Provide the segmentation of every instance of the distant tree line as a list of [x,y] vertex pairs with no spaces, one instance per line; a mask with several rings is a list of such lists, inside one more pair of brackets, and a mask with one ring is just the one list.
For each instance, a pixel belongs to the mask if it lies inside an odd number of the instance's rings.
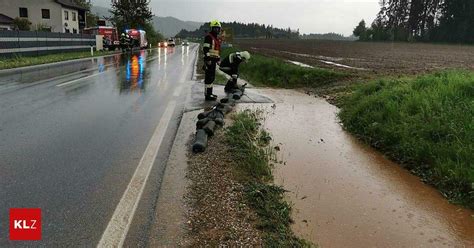
[[339,40],[352,41],[357,39],[357,38],[353,36],[347,37],[341,34],[335,33],[326,33],[324,34],[304,34],[300,36],[302,40],[303,39],[307,39],[326,40]]
[[[232,28],[235,38],[265,38],[267,39],[278,38],[296,39],[300,37],[299,30],[291,30],[291,28],[284,29],[282,28],[276,28],[271,25],[260,24],[254,23],[240,23],[233,21],[235,22],[222,23],[223,28]],[[198,29],[194,31],[181,30],[175,37],[182,38],[199,38],[203,37],[205,33],[209,32],[209,23],[205,23]]]
[[353,34],[361,40],[388,41],[436,41],[443,42],[474,43],[474,0],[380,0],[381,9],[376,18],[370,27],[366,27],[366,23],[363,19],[354,30]]

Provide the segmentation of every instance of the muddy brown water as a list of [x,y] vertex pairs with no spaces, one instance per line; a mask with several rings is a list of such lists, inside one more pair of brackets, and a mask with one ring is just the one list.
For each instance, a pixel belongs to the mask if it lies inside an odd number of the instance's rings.
[[361,143],[345,132],[337,120],[337,108],[323,100],[293,91],[262,90],[258,93],[270,96],[277,104],[255,104],[250,107],[263,109],[267,112],[264,126],[272,133],[274,143],[280,147],[279,160],[286,162],[275,167],[275,181],[289,191],[288,198],[294,205],[293,219],[295,223],[292,227],[297,235],[325,247],[474,247],[474,212],[449,203],[433,188],[422,183],[418,178],[369,147]]

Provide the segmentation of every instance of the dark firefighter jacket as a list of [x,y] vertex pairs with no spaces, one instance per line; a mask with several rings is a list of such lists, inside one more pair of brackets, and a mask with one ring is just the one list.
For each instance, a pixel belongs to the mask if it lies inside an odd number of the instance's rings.
[[205,38],[203,45],[204,60],[207,61],[211,61],[216,62],[220,60],[221,41],[218,39],[216,35],[212,33],[208,33]]
[[222,61],[220,65],[220,69],[224,72],[230,75],[237,74],[238,74],[238,69],[243,60],[239,54],[237,53],[232,53],[224,59]]

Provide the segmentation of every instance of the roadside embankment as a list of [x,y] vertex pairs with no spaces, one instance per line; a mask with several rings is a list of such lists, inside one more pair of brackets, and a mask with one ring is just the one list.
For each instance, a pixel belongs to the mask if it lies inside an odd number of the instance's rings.
[[[330,94],[329,100],[342,108],[340,117],[346,129],[384,153],[439,189],[446,197],[456,203],[474,208],[474,169],[471,164],[474,159],[474,122],[473,87],[474,73],[467,71],[444,71],[425,75],[400,77],[396,79],[384,78],[340,88],[329,86],[330,90],[322,91],[326,94]],[[251,62],[241,66],[241,75],[254,85],[281,88],[294,88],[312,92],[320,92],[320,89],[351,77],[341,72],[318,68],[308,68],[290,64],[281,59],[254,54]],[[226,53],[236,50],[228,49]]]
[[83,52],[69,52],[52,54],[39,56],[20,56],[12,58],[4,59],[0,59],[0,70],[5,69],[18,68],[28,66],[36,65],[45,64],[64,61],[78,59],[93,57],[102,56],[117,53],[112,51],[95,51],[92,57],[90,51],[85,51]]
[[238,109],[258,109],[263,112],[263,128],[272,134],[272,141],[279,150],[274,171],[275,183],[289,191],[285,194],[292,205],[294,223],[291,228],[298,236],[318,244],[322,247],[470,247],[474,245],[474,212],[451,204],[432,187],[420,181],[417,177],[388,159],[374,149],[357,140],[343,129],[338,120],[338,108],[323,99],[292,90],[256,89],[256,93],[266,96],[274,100],[275,104],[239,104]]
[[[226,166],[230,166],[242,190],[238,202],[244,199],[249,211],[255,211],[254,223],[259,223],[261,243],[269,245],[278,244],[291,247],[293,243],[278,243],[280,239],[304,245],[303,241],[291,238],[293,234],[323,246],[340,247],[362,246],[403,247],[410,246],[469,247],[474,245],[474,213],[470,210],[451,204],[432,187],[426,184],[393,161],[398,161],[440,189],[444,195],[457,202],[469,206],[472,199],[472,159],[473,121],[473,73],[464,71],[441,72],[423,76],[381,80],[352,87],[338,98],[342,111],[338,117],[339,109],[320,98],[315,98],[307,89],[320,89],[345,79],[345,75],[333,74],[331,70],[322,69],[322,77],[319,69],[306,68],[292,64],[280,59],[253,54],[251,62],[241,66],[241,76],[254,85],[276,88],[294,88],[307,93],[290,90],[254,89],[256,93],[272,98],[276,104],[239,104],[238,109],[243,110],[249,109],[265,111],[260,120],[267,131],[247,132],[246,137],[259,147],[259,142],[268,140],[267,133],[272,133],[273,148],[280,151],[273,161],[274,171],[263,165],[256,147],[243,145],[226,131],[227,160],[222,160]],[[289,199],[294,210],[291,215],[284,206],[280,212],[269,203],[259,203],[260,199]],[[201,165],[206,163],[214,165],[209,171],[218,173],[215,178],[227,178],[218,172],[220,162],[211,158],[218,155],[203,153],[204,157],[196,163]],[[266,214],[267,210],[283,214],[282,223],[289,224],[290,214],[294,221],[290,231],[280,231],[279,224],[268,221],[278,219],[278,215]],[[241,130],[254,130],[256,126],[244,124],[236,118],[229,130],[234,129],[231,134],[239,134]],[[274,176],[276,184],[289,191],[285,193],[278,186],[272,190],[246,183],[247,179],[273,187],[268,180]],[[382,154],[351,136],[344,128],[378,149],[388,154],[392,160],[385,158]],[[207,229],[197,226],[193,230],[211,230],[214,225],[210,224]],[[277,196],[261,196],[269,192],[276,192]],[[219,199],[219,194],[210,194],[210,199]],[[267,147],[261,152],[273,155]],[[218,203],[203,209],[215,209]],[[281,233],[291,233],[290,239]],[[271,232],[265,235],[265,226]],[[236,49],[227,49],[224,54]],[[213,187],[225,188],[218,184]]]
[[474,208],[474,169],[473,165],[474,157],[474,73],[466,71],[447,71],[410,78],[379,80],[354,87],[354,92],[343,99],[340,116],[345,129],[383,152],[393,159],[400,162],[425,181],[435,186],[447,197],[454,202]]
[[270,164],[270,156],[275,153],[269,145],[269,134],[260,128],[260,118],[258,112],[250,111],[244,111],[233,116],[231,123],[225,130],[218,131],[213,138],[209,140],[209,147],[205,152],[190,155],[188,177],[191,183],[187,196],[189,204],[188,223],[190,230],[186,243],[191,246],[255,246],[278,247],[299,247],[310,246],[305,242],[295,237],[290,228],[291,221],[290,217],[291,207],[283,198],[285,190],[272,184],[272,168]]

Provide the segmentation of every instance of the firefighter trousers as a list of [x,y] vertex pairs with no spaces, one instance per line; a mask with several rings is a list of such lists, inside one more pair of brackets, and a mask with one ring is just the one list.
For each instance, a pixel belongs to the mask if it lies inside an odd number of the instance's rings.
[[204,79],[205,84],[206,92],[205,90],[205,95],[211,95],[213,91],[213,82],[215,81],[216,67],[217,62],[211,61],[209,65],[208,63],[206,66],[205,73],[205,81]]

